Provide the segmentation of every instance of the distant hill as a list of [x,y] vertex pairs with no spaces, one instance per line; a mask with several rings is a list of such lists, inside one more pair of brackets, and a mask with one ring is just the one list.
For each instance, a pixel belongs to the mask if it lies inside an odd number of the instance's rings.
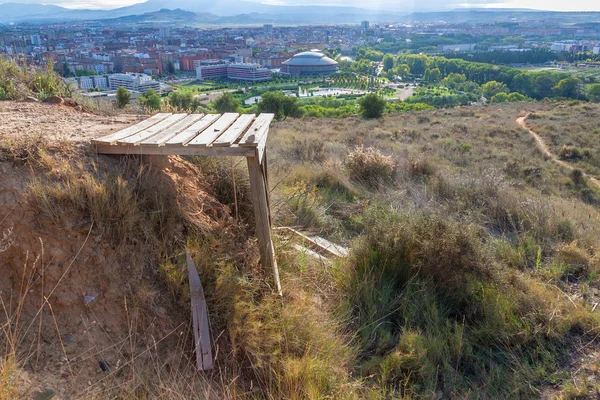
[[[88,10],[82,9],[74,10],[61,7],[37,4],[28,4],[8,3],[0,4],[0,23],[55,21],[110,19],[118,22],[131,23],[146,21],[161,21],[163,16],[168,20],[178,21],[181,17],[189,22],[223,24],[223,23],[250,24],[273,22],[293,24],[328,23],[357,23],[367,18],[372,21],[383,21],[392,22],[400,19],[401,15],[384,13],[353,7],[317,6],[282,6],[268,5],[240,0],[225,0],[215,1],[201,0],[197,1],[183,0],[177,0],[166,2],[159,0],[150,0],[146,2],[110,10]],[[171,11],[190,12],[187,16],[165,13],[166,4]]]
[[443,21],[452,23],[473,22],[504,22],[527,19],[541,19],[565,22],[592,22],[600,20],[600,12],[560,12],[525,9],[512,9],[464,8],[438,12],[417,12],[409,15],[398,13],[352,7],[336,6],[293,6],[271,5],[241,0],[175,0],[166,2],[162,0],[149,0],[142,3],[110,10],[67,9],[62,7],[49,5],[10,3],[0,4],[0,23],[35,22],[54,22],[76,20],[110,20],[116,23],[127,23],[173,21],[183,21],[188,23],[245,25],[267,23],[290,24],[335,24],[350,23],[354,24],[366,19],[372,22],[436,22]]

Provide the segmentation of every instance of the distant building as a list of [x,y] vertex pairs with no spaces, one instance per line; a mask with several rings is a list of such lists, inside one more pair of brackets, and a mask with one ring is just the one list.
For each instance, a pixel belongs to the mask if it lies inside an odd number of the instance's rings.
[[270,71],[267,69],[255,64],[237,63],[230,63],[223,61],[211,60],[213,61],[204,61],[196,70],[196,75],[198,80],[215,79],[221,79],[226,78],[234,80],[247,81],[255,82],[269,80],[270,78]]
[[170,37],[170,28],[165,26],[161,26],[159,29],[159,37],[164,39]]
[[251,81],[251,82],[264,81],[271,79],[271,74],[269,70],[258,65],[254,64],[234,63],[236,64],[230,64],[227,68],[227,77],[232,80]]
[[441,52],[458,52],[473,51],[475,48],[475,44],[453,44],[449,45],[439,45],[437,49]]
[[196,76],[198,80],[215,79],[227,78],[227,71],[228,63],[218,60],[207,60],[205,61],[200,61],[196,69]]
[[366,30],[368,30],[370,26],[370,25],[369,21],[366,20],[361,22],[361,29]]
[[263,25],[264,33],[265,35],[269,36],[273,34],[273,25],[271,24],[265,24]]
[[108,75],[109,88],[113,90],[123,87],[131,91],[136,91],[146,93],[149,89],[153,89],[158,92],[160,91],[160,86],[159,82],[153,80],[151,76],[145,74],[135,73],[128,73],[126,74],[116,74]]
[[334,60],[324,55],[323,53],[311,51],[297,54],[290,59],[283,62],[280,70],[282,74],[298,76],[328,76],[337,72],[338,67],[338,63]]
[[108,88],[108,80],[107,75],[97,75],[93,76],[86,76],[75,78],[79,88],[83,91],[88,91],[86,90],[97,88],[103,90]]
[[597,55],[600,54],[600,46],[597,46],[593,48],[593,54]]
[[31,35],[30,38],[31,42],[33,46],[40,46],[41,44],[41,39],[40,35],[36,35]]

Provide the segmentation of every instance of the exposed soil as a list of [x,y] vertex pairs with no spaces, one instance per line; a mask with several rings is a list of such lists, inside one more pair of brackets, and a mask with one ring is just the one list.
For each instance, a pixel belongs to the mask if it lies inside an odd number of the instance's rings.
[[[22,369],[20,390],[22,398],[31,398],[37,393],[50,389],[56,392],[59,398],[92,398],[117,385],[122,374],[132,374],[134,361],[146,360],[151,365],[158,357],[160,366],[181,364],[181,359],[187,357],[193,341],[187,340],[189,332],[189,314],[161,285],[158,269],[151,249],[116,244],[95,230],[88,220],[74,221],[67,226],[59,225],[37,214],[26,200],[24,194],[30,182],[41,174],[29,163],[12,159],[4,154],[0,145],[0,292],[0,324],[14,330],[19,363]],[[132,115],[100,116],[79,112],[70,107],[32,103],[0,102],[0,139],[6,139],[41,136],[52,142],[64,142],[74,153],[68,156],[85,163],[96,162],[100,171],[119,173],[123,161],[118,157],[96,156],[89,144],[89,138],[105,135],[132,124],[145,117]],[[202,230],[215,229],[227,223],[228,210],[207,193],[200,170],[178,157],[155,157],[142,160],[151,164],[158,187],[173,197],[184,220]],[[131,304],[132,292],[135,296],[148,296],[145,306]],[[6,333],[0,330],[0,351],[7,351]],[[182,224],[169,233],[173,237],[184,237]]]

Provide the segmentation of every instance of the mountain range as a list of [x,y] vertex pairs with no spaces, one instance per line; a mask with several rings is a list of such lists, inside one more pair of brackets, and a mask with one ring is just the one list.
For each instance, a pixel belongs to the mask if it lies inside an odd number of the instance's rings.
[[473,21],[482,22],[497,22],[517,20],[526,17],[530,19],[552,19],[571,22],[592,22],[600,20],[600,13],[592,12],[560,12],[519,9],[482,9],[472,8],[438,12],[419,12],[408,15],[354,7],[332,6],[296,6],[270,5],[241,0],[173,0],[168,2],[168,9],[164,0],[150,0],[134,5],[108,10],[69,9],[53,5],[18,3],[0,3],[0,24],[6,24],[24,22],[60,22],[84,20],[104,20],[108,23],[147,23],[224,24],[246,25],[267,23],[284,24],[335,24],[350,23],[354,24],[366,19],[372,22],[431,22],[442,21],[457,23]]
[[[373,21],[392,21],[398,19],[399,15],[352,7],[320,6],[288,6],[268,5],[240,0],[222,0],[218,1],[206,0],[174,0],[168,2],[168,9],[173,10],[184,10],[199,15],[188,22],[251,24],[269,22],[290,23],[356,23],[367,18]],[[122,17],[139,16],[159,12],[165,9],[166,3],[161,0],[148,0],[146,2],[110,10],[69,9],[52,5],[11,3],[0,4],[0,23],[37,22],[45,22],[83,20],[116,19]],[[129,18],[122,22],[134,22],[137,18]]]

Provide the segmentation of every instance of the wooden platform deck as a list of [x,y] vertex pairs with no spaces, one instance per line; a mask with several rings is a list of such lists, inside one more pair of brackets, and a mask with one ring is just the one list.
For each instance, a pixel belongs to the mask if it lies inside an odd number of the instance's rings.
[[257,117],[250,114],[241,115],[236,113],[214,114],[181,114],[159,113],[137,124],[112,134],[92,140],[98,153],[109,154],[140,154],[175,155],[239,156],[252,157],[257,156],[262,163],[270,124],[274,118],[274,114],[261,114]]

